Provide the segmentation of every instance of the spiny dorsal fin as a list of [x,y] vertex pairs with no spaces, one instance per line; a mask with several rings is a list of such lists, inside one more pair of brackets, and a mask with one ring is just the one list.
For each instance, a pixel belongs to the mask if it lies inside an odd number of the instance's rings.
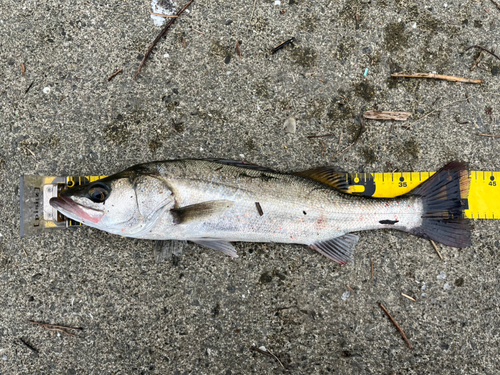
[[245,161],[238,161],[222,159],[217,159],[213,158],[215,159],[202,159],[205,160],[210,161],[222,164],[229,165],[237,167],[249,169],[259,171],[279,174],[281,172],[278,172],[272,169],[266,167],[262,167],[254,164],[243,162]]
[[173,209],[169,212],[171,212],[174,220],[174,224],[182,224],[194,220],[204,220],[211,216],[218,214],[221,214],[233,206],[234,202],[229,200],[215,200],[213,201],[208,201],[183,207]]
[[347,177],[346,173],[341,172],[333,167],[329,166],[325,166],[323,167],[319,167],[312,169],[298,172],[294,172],[294,174],[300,176],[312,179],[330,186],[343,192],[347,193],[349,188]]
[[193,242],[199,245],[212,249],[220,251],[225,254],[229,256],[234,258],[238,258],[238,256],[234,247],[231,243],[224,240],[208,239],[206,240],[190,240]]
[[313,243],[310,247],[328,258],[333,260],[338,263],[343,264],[353,261],[353,250],[359,239],[359,236],[351,233],[344,234],[345,235],[325,241]]

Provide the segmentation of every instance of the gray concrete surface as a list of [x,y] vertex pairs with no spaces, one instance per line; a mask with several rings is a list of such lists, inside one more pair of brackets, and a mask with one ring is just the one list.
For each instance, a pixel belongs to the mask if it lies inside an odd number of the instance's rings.
[[[307,0],[257,1],[251,22],[253,1],[196,1],[161,41],[136,81],[132,77],[145,51],[160,30],[150,17],[151,5],[148,1],[2,1],[0,5],[0,188],[0,374],[284,374],[279,362],[250,350],[250,345],[265,346],[294,374],[500,374],[499,336],[500,260],[498,221],[473,221],[473,247],[462,250],[440,247],[446,262],[441,262],[427,240],[389,231],[362,233],[354,264],[341,267],[303,246],[236,244],[241,257],[236,260],[193,245],[177,260],[155,265],[151,242],[117,237],[86,228],[45,233],[37,237],[19,239],[19,174],[69,175],[113,173],[136,163],[161,159],[219,157],[245,160],[285,171],[333,164],[349,171],[435,170],[451,160],[464,160],[477,170],[500,170],[499,139],[476,136],[477,132],[500,134],[499,61],[486,55],[474,73],[470,70],[478,51],[464,51],[474,43],[500,52],[500,11],[489,0],[449,1],[430,0],[314,1]],[[332,156],[352,141],[362,110],[371,109],[411,111],[411,120],[389,132],[390,124],[370,121],[358,144],[333,161]],[[429,72],[484,79],[484,85],[459,85],[446,81],[389,79],[391,71]],[[85,328],[74,337],[28,324],[27,319]],[[376,302],[382,301],[405,331],[414,348],[411,352]],[[270,57],[270,49],[294,35],[298,42]],[[284,133],[283,123],[291,115],[297,119],[296,134]],[[19,342],[20,337],[39,350],[38,356]],[[307,135],[333,133],[332,138],[318,139],[308,139]],[[233,50],[236,39],[241,42],[241,60]],[[109,83],[106,78],[120,68],[124,71]],[[355,291],[344,301],[346,284]],[[416,297],[416,303],[401,296],[401,292]],[[374,279],[370,280],[370,260],[374,262]],[[173,132],[171,119],[183,124]]]

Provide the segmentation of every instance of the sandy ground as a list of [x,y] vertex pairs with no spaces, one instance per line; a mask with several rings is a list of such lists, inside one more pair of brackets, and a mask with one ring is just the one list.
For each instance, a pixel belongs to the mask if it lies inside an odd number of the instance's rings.
[[[195,1],[159,44],[136,80],[132,79],[142,57],[160,29],[151,18],[149,1],[1,1],[0,8],[0,188],[0,374],[284,374],[500,374],[499,332],[500,296],[500,240],[497,221],[474,220],[471,249],[440,248],[445,260],[441,262],[428,241],[393,231],[362,233],[353,264],[342,267],[301,245],[236,244],[239,260],[191,244],[179,259],[155,264],[151,242],[122,238],[87,228],[48,232],[21,240],[19,233],[19,175],[24,174],[63,175],[110,174],[140,162],[174,158],[220,158],[244,160],[284,171],[334,164],[348,171],[378,172],[435,170],[451,160],[467,161],[474,170],[500,170],[499,139],[482,137],[478,133],[500,134],[500,61],[485,53],[477,69],[470,71],[479,50],[465,50],[475,44],[500,52],[500,12],[490,0],[440,0],[282,1],[240,1]],[[413,114],[406,123],[397,123],[369,121],[357,145],[333,160],[338,151],[350,144],[359,126],[359,114],[368,109],[408,111]],[[394,71],[431,72],[485,80],[483,85],[389,78]],[[27,319],[81,327],[74,337],[27,323]],[[377,304],[380,300],[393,315],[414,347],[412,352]],[[274,359],[250,350],[252,344],[264,346],[280,359],[286,370]],[[297,133],[287,135],[282,126],[291,115],[297,119]],[[271,56],[272,48],[294,36],[296,43]],[[330,134],[332,138],[308,139],[307,135]],[[38,350],[38,355],[20,342],[20,338]],[[120,68],[124,71],[109,82],[107,78]],[[240,43],[241,59],[235,51],[236,40]],[[400,295],[414,296],[416,303]]]

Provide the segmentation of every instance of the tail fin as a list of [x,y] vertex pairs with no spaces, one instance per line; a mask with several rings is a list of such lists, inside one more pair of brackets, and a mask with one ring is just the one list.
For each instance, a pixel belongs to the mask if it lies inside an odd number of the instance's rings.
[[470,233],[470,228],[468,222],[464,217],[465,203],[469,192],[470,182],[466,164],[459,162],[451,162],[436,173],[429,179],[409,193],[409,195],[421,196],[423,203],[424,214],[422,216],[422,226],[411,230],[410,232],[416,235],[442,243],[446,245],[461,248],[471,246]]

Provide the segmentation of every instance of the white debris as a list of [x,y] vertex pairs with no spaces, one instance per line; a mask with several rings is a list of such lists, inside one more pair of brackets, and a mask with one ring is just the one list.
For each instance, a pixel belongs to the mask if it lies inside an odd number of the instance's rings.
[[446,275],[444,271],[440,271],[442,272],[437,276],[437,279],[441,280],[445,280],[446,279]]
[[266,350],[265,346],[263,346],[259,347],[260,350],[265,351],[267,352],[267,348]]
[[245,155],[243,154],[239,154],[240,158],[243,159],[245,158]]
[[421,295],[422,297],[426,297],[428,295],[426,293],[422,293]]
[[417,26],[416,22],[414,22],[412,26],[412,28],[416,28]]
[[279,0],[275,0],[275,5],[281,5],[281,1]]
[[43,89],[43,93],[47,94],[50,93],[51,89],[50,87],[46,87],[44,88]]
[[350,292],[348,291],[347,291],[343,293],[342,296],[342,300],[345,300],[343,301],[348,300],[346,299],[350,297]]
[[445,283],[444,286],[444,290],[450,290],[453,288],[447,283]]
[[426,290],[426,286],[424,282],[421,288],[421,290]]
[[[162,14],[167,15],[175,15],[175,8],[173,0],[152,0],[151,5],[152,13]],[[156,27],[157,26],[162,26],[167,18],[151,14],[151,17]],[[159,4],[162,3],[163,7]]]
[[5,361],[8,359],[7,355],[3,355],[2,359]]
[[167,54],[166,52],[164,55],[165,58],[168,58],[169,56],[168,52]]
[[243,293],[242,298],[245,298],[245,295]]
[[284,123],[284,129],[286,133],[290,133],[294,134],[296,131],[296,121],[294,117],[289,117]]

